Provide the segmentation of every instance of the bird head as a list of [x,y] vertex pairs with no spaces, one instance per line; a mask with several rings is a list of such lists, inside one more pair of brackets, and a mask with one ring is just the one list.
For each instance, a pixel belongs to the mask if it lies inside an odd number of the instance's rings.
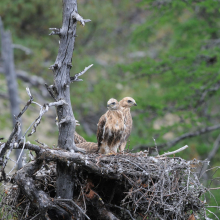
[[119,103],[116,99],[112,98],[107,102],[107,108],[110,110],[119,110],[120,107]]
[[121,107],[127,108],[131,108],[133,106],[137,106],[136,102],[133,98],[129,97],[126,97],[124,98],[119,102]]

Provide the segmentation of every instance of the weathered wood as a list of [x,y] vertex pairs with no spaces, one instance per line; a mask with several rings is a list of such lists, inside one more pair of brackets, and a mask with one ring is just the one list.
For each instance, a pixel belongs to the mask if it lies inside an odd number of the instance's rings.
[[39,161],[32,162],[28,164],[22,169],[17,172],[15,176],[15,180],[19,187],[28,198],[31,202],[31,205],[36,206],[38,209],[42,220],[44,220],[48,219],[47,216],[50,219],[58,220],[59,219],[71,220],[69,213],[57,205],[53,203],[50,197],[43,191],[38,189],[35,185],[33,177],[33,174],[41,168],[42,162],[41,160],[37,160]]
[[[56,60],[54,64],[51,68],[54,74],[54,92],[57,100],[64,100],[67,104],[57,107],[58,122],[60,123],[59,128],[58,147],[67,150],[72,151],[76,151],[77,149],[74,142],[74,135],[76,123],[75,120],[71,105],[70,96],[70,85],[71,81],[70,76],[70,70],[72,66],[72,56],[74,48],[75,37],[76,31],[76,20],[72,16],[73,11],[77,11],[77,0],[63,0],[63,21],[62,26],[59,30],[60,43],[58,53]],[[64,162],[57,162],[57,167],[56,194],[58,198],[69,199],[73,199],[74,185],[74,165],[69,166]],[[84,217],[79,214],[78,210],[75,208],[74,216],[78,219],[84,219]]]
[[[18,91],[17,80],[15,72],[14,63],[13,44],[12,45],[11,35],[9,31],[4,31],[3,23],[2,22],[0,17],[0,22],[1,42],[1,46],[2,50],[1,52],[3,61],[5,77],[6,77],[8,91],[10,104],[11,108],[11,114],[13,125],[15,125],[16,121],[15,117],[13,116],[17,116],[20,112],[19,107],[19,98]],[[21,156],[18,162],[18,168],[19,170],[22,166],[22,158]],[[18,160],[21,150],[18,149],[17,151],[16,149],[16,156]],[[21,137],[21,132],[20,135]]]

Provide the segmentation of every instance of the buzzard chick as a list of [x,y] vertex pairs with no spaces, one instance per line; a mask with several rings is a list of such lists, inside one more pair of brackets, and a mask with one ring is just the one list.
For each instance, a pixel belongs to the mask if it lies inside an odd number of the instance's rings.
[[124,117],[120,106],[118,101],[115,99],[111,98],[107,103],[108,110],[105,114],[101,116],[98,123],[97,134],[98,148],[100,153],[104,154],[113,153],[117,153],[117,150],[121,142],[122,135],[124,131]]
[[83,142],[79,144],[76,144],[76,147],[83,149],[87,152],[85,153],[94,153],[98,152],[98,144],[93,142]]
[[130,112],[130,108],[133,106],[137,106],[137,105],[134,99],[130,97],[124,97],[119,103],[122,109],[122,110],[124,117],[124,122],[125,128],[122,137],[121,143],[119,147],[119,151],[121,152],[125,149],[127,141],[131,133],[132,127],[132,117]]

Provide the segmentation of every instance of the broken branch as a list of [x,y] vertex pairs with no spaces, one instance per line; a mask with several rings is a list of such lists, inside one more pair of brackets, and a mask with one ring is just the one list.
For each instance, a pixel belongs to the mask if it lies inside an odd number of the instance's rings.
[[84,81],[82,79],[78,79],[78,77],[82,75],[89,69],[94,65],[92,63],[91,65],[87,67],[86,66],[84,70],[77,74],[73,77],[70,77],[71,83],[77,81]]
[[92,21],[89,19],[83,19],[83,17],[79,15],[76,11],[73,11],[72,14],[73,19],[74,18],[81,23],[82,26],[85,26],[85,23]]
[[170,152],[165,153],[161,155],[158,156],[161,157],[165,157],[166,156],[175,154],[180,152],[186,149],[187,147],[188,149],[188,145],[185,145],[185,146],[177,150]]

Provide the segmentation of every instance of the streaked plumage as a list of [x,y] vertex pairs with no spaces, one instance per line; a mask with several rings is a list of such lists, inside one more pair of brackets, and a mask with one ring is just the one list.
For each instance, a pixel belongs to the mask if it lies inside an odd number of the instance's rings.
[[75,131],[74,136],[74,140],[75,144],[78,144],[86,142],[86,140]]
[[129,137],[131,133],[132,127],[132,117],[130,112],[130,108],[133,106],[137,106],[137,105],[134,99],[130,97],[124,97],[119,103],[122,109],[122,110],[124,117],[124,122],[125,128],[122,136],[121,143],[119,147],[119,151],[121,152],[124,151],[125,148]]
[[121,142],[122,135],[124,130],[124,117],[120,106],[117,100],[112,98],[107,102],[107,106],[109,110],[99,119],[97,131],[97,137],[99,152],[103,154],[113,153],[117,153],[117,150]]
[[84,143],[76,144],[76,147],[80,148],[85,149],[86,153],[93,153],[98,152],[98,144],[93,142],[82,142]]

